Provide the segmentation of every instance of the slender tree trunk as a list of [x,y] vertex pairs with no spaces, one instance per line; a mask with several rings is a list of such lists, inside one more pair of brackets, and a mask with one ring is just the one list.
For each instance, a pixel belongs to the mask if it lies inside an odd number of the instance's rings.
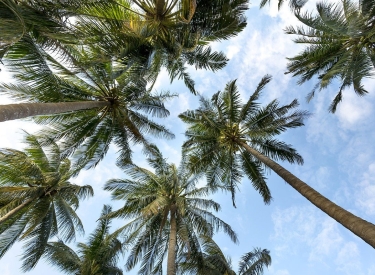
[[166,4],[165,0],[157,0],[156,3],[156,12],[159,20],[160,18],[161,20],[161,18],[164,13],[164,8]]
[[8,220],[18,213],[30,204],[34,199],[35,198],[32,198],[27,200],[10,211],[6,214],[4,216],[0,217],[0,225]]
[[177,205],[173,204],[170,211],[170,216],[171,214],[170,221],[170,231],[168,247],[167,271],[167,275],[175,275],[176,273],[176,253],[177,233],[176,210],[176,206]]
[[24,103],[16,104],[0,105],[0,122],[4,121],[17,119],[40,115],[49,115],[53,114],[69,112],[79,110],[97,108],[108,106],[112,103],[106,101],[83,101],[79,102],[70,102],[48,103]]
[[328,215],[362,239],[374,248],[375,248],[375,225],[356,216],[332,202],[284,168],[272,160],[262,154],[245,143],[239,141],[238,143],[246,149],[251,154],[270,168],[302,195],[312,203]]

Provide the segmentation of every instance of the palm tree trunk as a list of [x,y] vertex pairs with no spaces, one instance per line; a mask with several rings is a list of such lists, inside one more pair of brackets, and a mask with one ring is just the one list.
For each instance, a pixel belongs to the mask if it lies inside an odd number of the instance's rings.
[[97,108],[108,106],[110,106],[111,103],[107,101],[82,101],[80,102],[70,102],[48,103],[24,103],[16,104],[0,105],[0,122],[4,121],[17,119],[40,115],[49,115],[53,114],[69,112],[79,110]]
[[375,225],[356,216],[332,202],[284,168],[272,160],[262,154],[245,143],[238,140],[238,144],[239,144],[260,161],[269,167],[289,184],[298,192],[320,209],[366,242],[374,248],[375,248]]
[[166,2],[165,4],[165,0],[157,0],[156,3],[156,13],[158,18],[156,19],[162,19],[162,18],[164,14],[164,9]]
[[175,275],[176,273],[176,263],[175,265],[176,257],[176,253],[177,233],[176,210],[176,206],[174,203],[171,207],[170,214],[171,215],[170,220],[170,231],[168,249],[167,270],[167,275]]
[[18,213],[30,204],[34,199],[35,198],[30,198],[32,199],[29,199],[24,202],[16,207],[0,218],[0,225],[8,220]]

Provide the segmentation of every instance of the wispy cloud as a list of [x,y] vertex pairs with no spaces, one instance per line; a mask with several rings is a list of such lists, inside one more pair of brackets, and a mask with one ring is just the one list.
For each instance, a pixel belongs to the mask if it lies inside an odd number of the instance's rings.
[[364,274],[362,270],[362,268],[360,260],[360,254],[358,248],[356,244],[352,242],[348,242],[342,247],[338,253],[337,257],[335,261],[338,270],[344,274],[351,275],[355,274],[357,275]]
[[356,205],[368,215],[374,215],[375,213],[375,181],[374,183],[375,175],[375,163],[371,163],[368,167],[368,169],[364,174],[361,181],[360,181],[358,190],[356,194]]
[[291,207],[284,209],[278,209],[273,213],[272,218],[274,225],[274,232],[271,238],[275,244],[276,259],[281,260],[290,257],[306,257],[311,264],[318,264],[321,266],[332,266],[333,261],[335,265],[335,269],[341,272],[345,270],[345,274],[362,274],[359,272],[363,269],[357,244],[351,241],[347,241],[340,231],[338,223],[332,219],[321,214],[311,207],[301,206],[303,207]]
[[328,256],[334,254],[337,250],[342,244],[343,238],[338,230],[337,222],[329,218],[322,219],[319,220],[319,225],[313,235],[310,243],[309,244],[311,247],[311,251],[309,257],[310,261],[325,262]]

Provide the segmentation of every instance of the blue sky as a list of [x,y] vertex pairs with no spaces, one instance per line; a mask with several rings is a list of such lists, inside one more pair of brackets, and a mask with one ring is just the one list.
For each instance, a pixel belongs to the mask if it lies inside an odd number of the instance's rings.
[[[306,121],[305,126],[282,134],[280,139],[294,146],[304,158],[306,164],[299,166],[282,163],[290,171],[337,204],[368,221],[375,223],[375,129],[374,124],[375,80],[367,79],[364,86],[371,92],[366,97],[357,97],[351,89],[345,90],[344,98],[335,115],[328,113],[328,107],[337,90],[336,84],[319,93],[308,105],[304,99],[314,84],[314,80],[299,87],[295,79],[283,74],[286,70],[286,57],[291,57],[300,51],[301,47],[293,43],[290,35],[284,34],[283,29],[288,25],[300,25],[285,5],[279,13],[275,3],[260,10],[255,0],[247,14],[248,25],[244,32],[229,41],[213,44],[214,49],[224,51],[230,59],[228,66],[215,74],[211,72],[190,70],[200,93],[207,97],[222,89],[228,81],[236,79],[243,99],[248,98],[264,74],[271,74],[273,79],[266,88],[261,99],[266,103],[277,97],[283,105],[296,98],[301,102],[301,109],[309,110],[313,115]],[[232,208],[229,194],[216,194],[213,198],[222,205],[221,218],[232,225],[239,237],[239,245],[232,244],[229,238],[220,233],[214,237],[227,255],[231,256],[235,268],[241,255],[255,247],[267,248],[271,251],[272,265],[264,274],[271,275],[334,275],[342,274],[375,275],[375,250],[312,205],[276,175],[269,172],[268,183],[274,198],[270,205],[264,205],[258,193],[253,190],[249,180],[244,179],[237,195],[237,209]],[[95,170],[84,171],[73,181],[78,184],[91,184],[95,190],[95,197],[83,202],[78,211],[85,225],[86,237],[92,231],[103,204],[111,204],[115,210],[120,206],[120,202],[111,202],[109,193],[102,190],[102,186],[108,179],[126,177],[114,164],[117,149],[112,147],[109,154]],[[198,105],[197,98],[190,94],[181,82],[177,81],[170,86],[167,74],[162,72],[155,86],[156,91],[167,90],[179,93],[179,97],[166,104],[172,115],[162,122],[177,135],[175,140],[154,140],[169,161],[178,164],[180,160],[180,148],[184,138],[185,125],[177,118],[178,114],[188,109],[195,109]],[[8,121],[0,124],[0,146],[21,149],[21,128],[31,132],[37,130],[37,125],[24,121]],[[16,244],[0,261],[0,275],[21,274],[19,256],[22,252],[22,244]],[[54,268],[41,261],[30,274],[61,274]],[[140,146],[134,146],[134,160],[139,165],[146,165]],[[314,11],[315,1],[310,0],[305,10]],[[0,81],[8,81],[8,75],[0,72]],[[113,229],[121,225],[124,221],[118,220],[113,223]],[[0,104],[11,103],[4,97],[0,97]],[[137,274],[135,270],[126,274]]]

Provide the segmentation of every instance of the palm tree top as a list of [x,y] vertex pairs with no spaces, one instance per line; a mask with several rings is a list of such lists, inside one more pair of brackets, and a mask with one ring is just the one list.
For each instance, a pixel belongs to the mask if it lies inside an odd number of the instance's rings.
[[53,141],[47,146],[42,144],[37,137],[27,134],[26,139],[27,147],[24,152],[6,148],[0,150],[0,256],[3,256],[16,241],[25,241],[22,270],[30,270],[35,266],[46,249],[47,241],[54,236],[68,242],[74,240],[77,232],[84,233],[83,225],[75,212],[81,200],[93,195],[93,189],[89,185],[79,186],[71,183],[70,179],[80,167],[71,167],[70,159],[62,158],[60,149]]
[[111,207],[107,205],[104,205],[101,214],[102,218],[98,220],[98,224],[95,230],[90,235],[86,243],[78,243],[78,253],[77,253],[62,242],[49,242],[43,256],[49,264],[57,266],[59,269],[67,274],[76,275],[98,275],[102,274],[113,275],[122,275],[123,273],[121,269],[117,267],[120,255],[123,254],[123,246],[119,240],[109,233],[110,227],[110,220],[104,217],[111,211]]
[[322,2],[317,4],[317,14],[305,13],[296,13],[297,18],[307,27],[289,27],[285,29],[285,33],[297,35],[295,42],[309,45],[302,52],[295,56],[288,59],[288,72],[299,77],[298,83],[301,84],[317,76],[317,83],[312,91],[307,97],[308,102],[313,98],[317,90],[321,90],[327,88],[335,79],[339,79],[340,82],[338,91],[329,108],[330,112],[334,113],[339,103],[343,100],[344,94],[344,90],[352,86],[356,94],[360,96],[365,96],[368,92],[362,84],[363,79],[374,76],[375,52],[374,18],[375,10],[375,4],[368,0],[360,1],[356,4],[349,0],[345,0],[340,3],[330,3]]
[[53,58],[45,52],[48,62],[38,63],[35,70],[20,70],[14,76],[17,81],[15,84],[4,84],[0,87],[1,91],[17,99],[35,102],[95,102],[102,103],[100,107],[38,117],[34,119],[37,123],[47,124],[48,128],[44,129],[42,133],[55,141],[62,140],[61,147],[63,155],[68,156],[76,152],[75,159],[79,166],[84,165],[88,168],[96,166],[109,149],[109,145],[113,142],[121,148],[118,159],[122,163],[130,160],[131,156],[131,151],[129,143],[140,143],[147,146],[148,142],[146,135],[150,134],[157,137],[173,138],[174,134],[163,126],[151,120],[148,116],[161,118],[169,115],[169,111],[164,106],[165,101],[175,96],[169,92],[151,92],[147,82],[143,78],[136,76],[122,64],[114,61],[107,61],[99,63],[91,63],[92,59],[97,53],[87,49],[81,52],[80,60],[85,67],[71,67]]
[[[244,14],[248,7],[248,0],[221,0],[213,1],[191,0],[162,0],[146,1],[142,0],[130,1],[116,1],[99,4],[103,6],[84,7],[77,25],[79,30],[83,32],[95,46],[106,52],[111,58],[118,58],[122,62],[133,67],[141,75],[145,76],[149,79],[155,80],[162,67],[166,68],[172,81],[177,78],[182,79],[191,92],[196,93],[193,80],[187,72],[187,65],[193,65],[197,68],[208,69],[215,71],[223,68],[228,60],[222,52],[213,52],[208,45],[209,42],[227,39],[238,34],[246,25]],[[93,37],[93,33],[99,35]]]
[[178,274],[185,275],[189,274],[202,275],[258,275],[262,275],[265,267],[271,266],[271,260],[270,251],[266,249],[256,248],[242,256],[238,266],[238,272],[236,273],[233,269],[231,258],[225,256],[218,244],[211,238],[206,236],[200,236],[199,240],[200,244],[200,250],[190,255],[184,254],[180,255],[178,260],[179,270]]
[[[173,252],[181,253],[195,249],[197,236],[203,234],[210,236],[216,231],[223,230],[234,242],[238,241],[236,234],[229,225],[217,217],[212,213],[220,210],[220,204],[206,197],[220,187],[196,187],[200,175],[192,175],[186,168],[184,161],[178,168],[173,164],[168,164],[157,148],[151,145],[148,161],[154,171],[139,167],[133,164],[123,165],[125,172],[133,179],[114,179],[107,182],[104,189],[112,192],[112,199],[117,200],[124,200],[124,204],[121,208],[110,213],[107,217],[128,219],[132,220],[116,231],[116,234],[126,234],[125,242],[128,243],[131,251],[126,263],[127,269],[133,268],[137,263],[141,262],[140,274],[155,274],[162,271],[162,263],[165,256],[170,254],[170,247],[178,246],[178,250],[172,249]],[[173,236],[174,241],[169,240]]]
[[289,104],[280,107],[278,101],[274,100],[262,107],[258,101],[265,86],[272,78],[267,74],[260,82],[254,92],[245,103],[241,102],[239,92],[236,85],[236,81],[232,81],[227,84],[224,90],[214,94],[210,100],[201,96],[199,109],[189,110],[179,115],[183,122],[187,123],[189,126],[186,132],[187,140],[183,145],[184,151],[188,156],[190,163],[189,167],[194,171],[199,172],[206,171],[209,186],[220,185],[223,181],[231,191],[234,205],[236,187],[243,177],[242,169],[252,182],[255,189],[259,191],[266,203],[271,202],[271,194],[266,184],[264,172],[265,167],[244,149],[243,144],[248,144],[267,156],[277,160],[285,160],[291,163],[303,164],[303,158],[289,145],[276,139],[275,137],[290,128],[298,127],[303,125],[303,120],[309,115],[307,111],[294,110],[298,105],[298,101],[294,100]]

